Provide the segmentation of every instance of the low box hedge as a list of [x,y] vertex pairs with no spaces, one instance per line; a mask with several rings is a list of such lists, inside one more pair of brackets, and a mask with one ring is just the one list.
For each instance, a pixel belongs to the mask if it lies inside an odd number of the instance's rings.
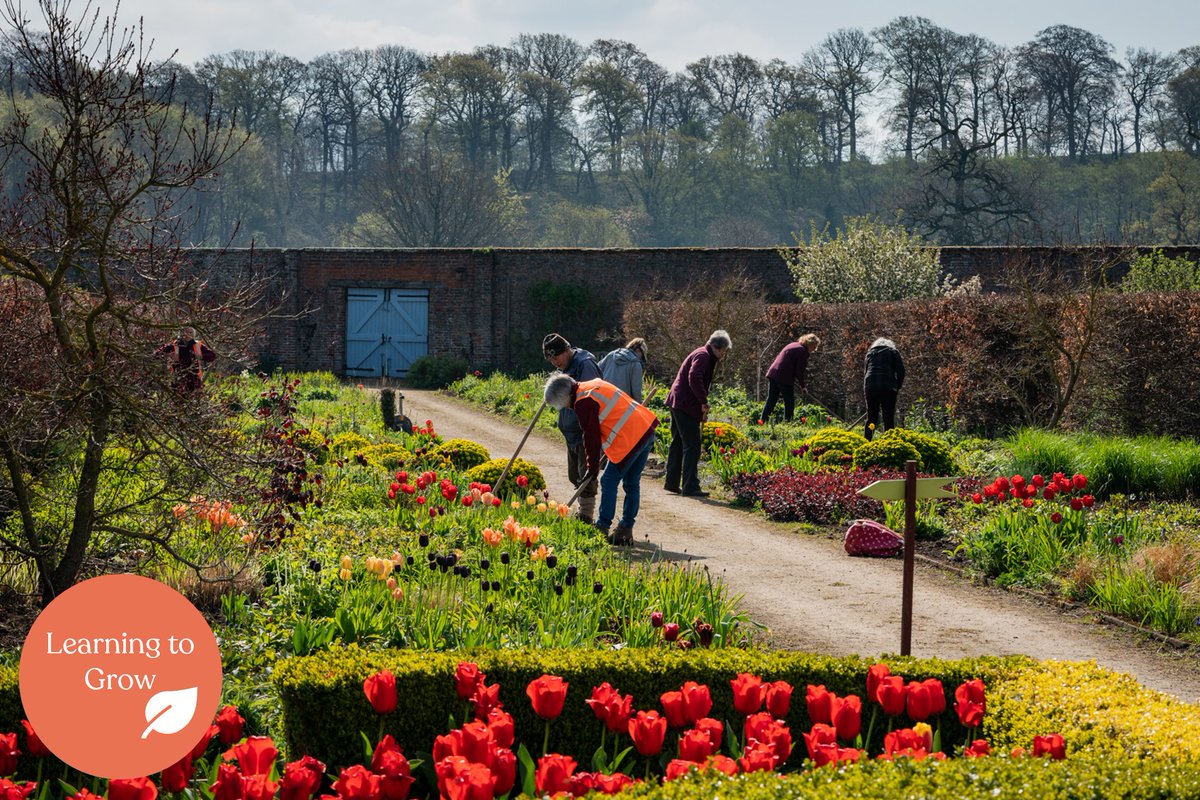
[[[800,745],[788,764],[797,765],[805,758],[800,734],[810,728],[804,693],[807,684],[821,684],[840,695],[864,695],[867,670],[874,661],[855,657],[835,658],[805,653],[722,650],[684,652],[655,650],[591,651],[569,650],[422,653],[407,651],[363,651],[353,647],[280,662],[273,675],[282,705],[284,748],[290,757],[309,754],[334,767],[360,762],[363,750],[360,731],[373,739],[382,732],[392,734],[408,754],[429,753],[435,736],[447,732],[451,716],[461,725],[469,708],[455,693],[453,676],[459,661],[475,661],[486,675],[488,684],[500,683],[503,706],[514,718],[518,739],[539,751],[545,723],[535,716],[525,692],[527,684],[544,673],[562,676],[570,686],[563,715],[551,725],[550,750],[586,758],[598,748],[602,726],[585,702],[594,687],[607,681],[624,694],[632,694],[634,709],[661,708],[659,697],[691,680],[709,685],[713,701],[712,717],[735,723],[730,682],[739,672],[751,672],[769,681],[784,680],[796,687],[787,720],[793,732],[793,741]],[[886,659],[892,671],[910,680],[941,679],[951,705],[955,688],[962,682],[979,676],[990,686],[1004,683],[1036,665],[1023,657],[965,659],[953,661],[896,658]],[[368,704],[361,685],[368,676],[385,668],[395,674],[399,699],[398,709],[381,720]],[[940,717],[944,742],[962,743],[966,734],[951,709]]]
[[872,761],[837,769],[826,767],[783,776],[765,772],[729,777],[719,774],[694,774],[660,785],[642,784],[625,791],[621,796],[633,800],[681,800],[699,797],[719,797],[725,800],[779,800],[783,798],[838,798],[842,800],[874,800],[878,798],[936,800],[994,800],[998,798],[1087,798],[1091,800],[1142,800],[1149,798],[1194,798],[1200,795],[1200,765],[1170,760],[1139,759],[1131,756],[1108,758],[1089,756],[1062,760],[996,757],[948,760],[944,762],[900,760],[894,763]]

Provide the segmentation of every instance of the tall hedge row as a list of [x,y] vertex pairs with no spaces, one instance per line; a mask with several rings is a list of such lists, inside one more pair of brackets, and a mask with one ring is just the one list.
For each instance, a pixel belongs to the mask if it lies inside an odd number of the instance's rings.
[[[468,707],[455,693],[453,676],[458,662],[473,659],[487,676],[488,685],[499,682],[501,702],[514,719],[518,738],[539,751],[545,724],[535,716],[524,690],[531,681],[545,673],[562,676],[569,684],[565,710],[550,728],[551,751],[589,755],[600,745],[601,725],[585,702],[594,687],[606,681],[625,694],[633,694],[633,709],[662,709],[658,698],[692,680],[709,685],[713,701],[712,717],[738,724],[732,704],[731,680],[740,672],[751,672],[769,681],[784,680],[796,687],[787,720],[796,738],[811,726],[804,697],[806,684],[823,685],[840,695],[864,695],[866,674],[872,661],[859,658],[835,658],[805,653],[722,650],[682,653],[653,650],[595,651],[488,651],[475,654],[452,653],[366,652],[351,648],[308,658],[287,659],[279,664],[273,677],[281,698],[286,752],[312,754],[328,764],[344,765],[362,757],[361,731],[371,737],[390,732],[408,753],[429,753],[435,736],[446,732],[451,716],[461,725]],[[952,661],[889,658],[892,672],[913,679],[939,678],[950,696],[961,682],[980,676],[988,683],[1003,681],[1034,665],[1024,658],[987,658]],[[388,668],[396,678],[400,706],[381,720],[369,706],[361,685],[369,675]],[[944,741],[962,742],[966,734],[952,711],[941,716]],[[803,757],[802,746],[794,757],[797,764]]]
[[1200,405],[1181,401],[1200,395],[1200,336],[1200,293],[989,295],[866,304],[715,305],[709,301],[647,300],[626,303],[623,321],[625,334],[645,336],[651,344],[651,368],[659,377],[669,381],[687,351],[702,344],[714,328],[727,327],[735,344],[730,357],[720,366],[722,379],[765,393],[765,371],[781,346],[810,331],[820,336],[823,346],[809,361],[808,385],[815,398],[851,419],[863,411],[861,392],[864,356],[872,340],[882,335],[895,340],[904,357],[908,375],[899,403],[902,416],[919,398],[936,406],[950,405],[957,420],[965,429],[993,432],[1025,424],[1046,424],[1059,406],[1066,426],[1125,433],[1191,431],[1200,427]]

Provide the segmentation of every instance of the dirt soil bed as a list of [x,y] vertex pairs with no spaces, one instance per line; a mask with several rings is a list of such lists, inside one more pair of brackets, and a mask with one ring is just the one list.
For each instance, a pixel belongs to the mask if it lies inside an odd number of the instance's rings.
[[[803,532],[798,525],[779,524],[713,499],[684,498],[663,491],[660,480],[648,474],[643,479],[642,506],[635,530],[634,558],[656,557],[701,563],[739,595],[752,618],[768,627],[772,647],[871,657],[900,651],[901,560],[850,558],[836,538]],[[983,655],[1025,654],[1039,659],[1092,660],[1108,668],[1135,675],[1143,685],[1200,703],[1200,657],[1195,648],[1180,650],[1124,628],[1104,624],[1099,615],[1083,609],[1065,610],[999,589],[979,586],[953,573],[925,563],[917,563],[911,652],[918,657],[956,658]],[[405,389],[405,412],[413,419],[432,419],[443,436],[468,438],[485,446],[495,458],[511,456],[525,429],[444,394]],[[569,499],[564,445],[557,435],[534,433],[521,454],[543,470],[553,499]]]

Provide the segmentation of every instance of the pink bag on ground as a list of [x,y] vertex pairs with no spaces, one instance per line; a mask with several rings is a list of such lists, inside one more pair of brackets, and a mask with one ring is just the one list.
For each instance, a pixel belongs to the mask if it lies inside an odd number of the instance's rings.
[[860,519],[851,523],[845,535],[844,547],[847,553],[852,556],[892,557],[901,554],[904,548],[904,540],[900,535],[878,522]]

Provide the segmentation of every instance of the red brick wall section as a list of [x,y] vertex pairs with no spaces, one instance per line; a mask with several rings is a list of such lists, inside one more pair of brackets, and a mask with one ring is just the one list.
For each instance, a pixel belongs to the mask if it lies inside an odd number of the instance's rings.
[[[290,369],[322,369],[340,373],[344,366],[345,291],[349,286],[428,289],[430,296],[429,353],[464,358],[476,369],[504,368],[518,362],[531,342],[537,343],[547,331],[535,330],[537,317],[530,305],[530,287],[542,281],[581,283],[612,308],[614,318],[632,301],[663,299],[684,292],[698,292],[739,270],[759,281],[766,301],[783,304],[792,301],[791,277],[776,248],[555,249],[311,249],[289,250],[259,248],[252,250],[195,250],[195,258],[222,260],[232,272],[252,266],[272,272],[274,297],[281,313],[265,333],[257,352]],[[941,248],[941,258],[948,271],[960,278],[980,274],[987,288],[1004,291],[1012,264],[1051,261],[1065,274],[1076,270],[1083,253],[1094,258],[1096,250],[1043,248],[946,248]],[[858,336],[869,326],[865,317],[878,318],[883,309],[861,311],[865,319],[833,325],[827,337],[844,328]],[[599,320],[596,338],[576,343],[603,352],[623,333],[610,331],[610,341],[600,341]],[[722,323],[716,319],[688,320],[705,334]],[[1200,248],[1166,248],[1169,254],[1200,258]],[[758,372],[756,363],[742,366],[740,373]]]

